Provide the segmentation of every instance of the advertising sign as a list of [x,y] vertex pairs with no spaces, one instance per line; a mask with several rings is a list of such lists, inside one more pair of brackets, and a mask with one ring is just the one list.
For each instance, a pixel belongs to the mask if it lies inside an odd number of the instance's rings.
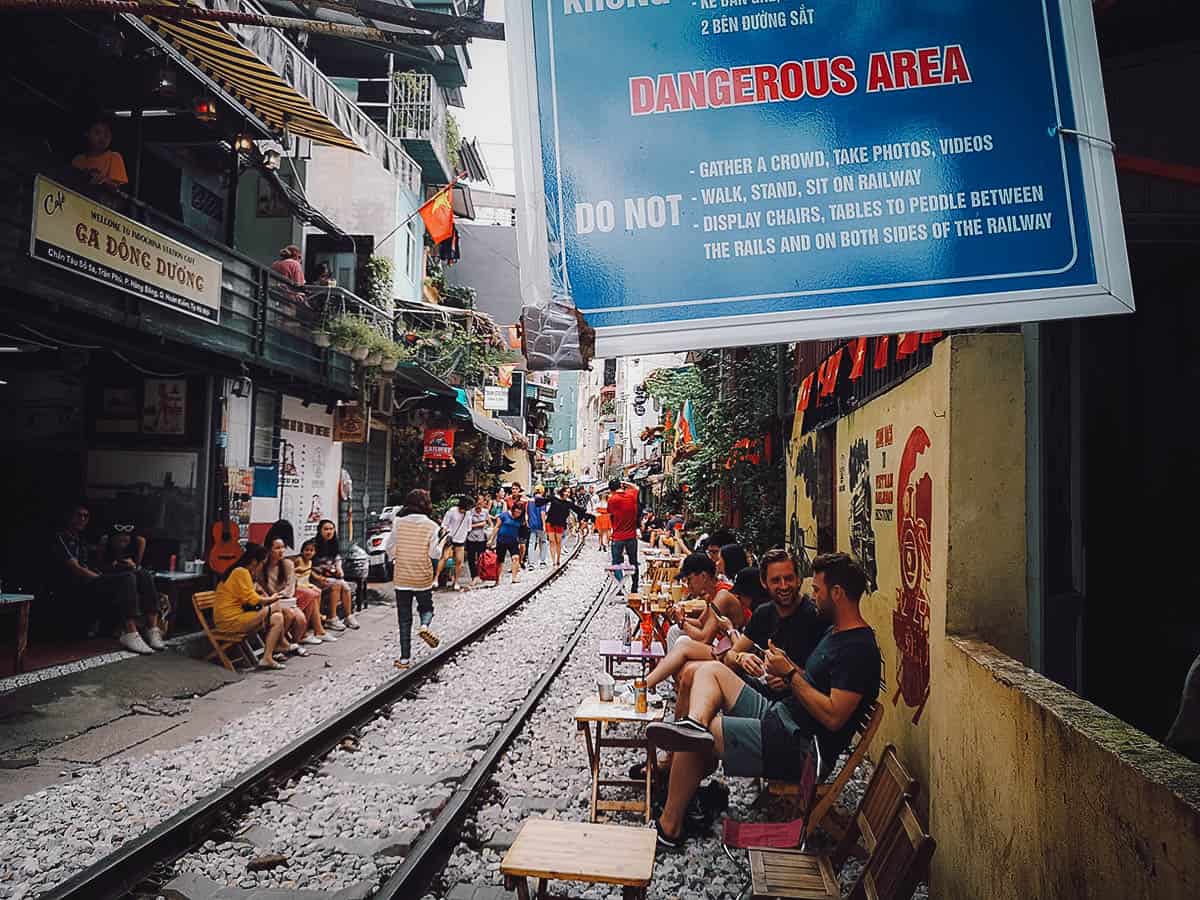
[[31,232],[31,255],[38,259],[212,323],[219,322],[222,263],[39,175],[35,180],[33,222]]
[[186,433],[186,411],[187,383],[185,379],[144,379],[142,414],[142,432],[146,434],[169,435],[182,435]]
[[508,408],[509,404],[509,387],[498,386],[486,386],[484,390],[484,410],[504,410]]
[[333,421],[333,441],[343,443],[366,443],[369,429],[368,414],[359,402],[342,402],[335,407]]
[[301,541],[315,535],[320,521],[327,518],[336,521],[338,517],[338,484],[342,454],[340,445],[333,442],[333,416],[317,405],[304,406],[300,399],[284,396],[280,428],[280,480],[279,489],[282,493],[279,517],[292,523],[296,531],[296,538]]
[[597,331],[597,356],[1015,322],[1132,311],[1133,306],[1090,0],[929,0],[921,4],[871,0],[510,0],[506,16],[519,144],[527,126],[532,146],[518,149],[523,294],[539,306],[569,297]]
[[455,429],[451,428],[425,428],[424,433],[424,447],[423,458],[427,460],[453,460],[453,452]]

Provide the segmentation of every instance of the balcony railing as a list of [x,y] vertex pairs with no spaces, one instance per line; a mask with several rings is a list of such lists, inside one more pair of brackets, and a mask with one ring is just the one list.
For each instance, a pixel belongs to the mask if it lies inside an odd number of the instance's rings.
[[[347,391],[353,386],[353,362],[341,353],[319,348],[312,339],[313,328],[332,309],[392,321],[386,312],[340,288],[320,288],[305,291],[282,279],[270,267],[197,232],[148,205],[119,194],[102,197],[92,194],[90,200],[222,263],[219,322],[204,321],[148,299],[144,299],[30,257],[33,191],[38,166],[13,154],[0,159],[0,283],[11,290],[50,301],[132,329],[247,362],[257,363],[312,382]],[[46,176],[81,194],[89,195],[70,171],[52,171]]]
[[406,149],[420,165],[426,183],[445,183],[453,174],[446,147],[447,109],[441,89],[431,74],[415,72],[395,73],[392,96],[394,137],[402,141]]

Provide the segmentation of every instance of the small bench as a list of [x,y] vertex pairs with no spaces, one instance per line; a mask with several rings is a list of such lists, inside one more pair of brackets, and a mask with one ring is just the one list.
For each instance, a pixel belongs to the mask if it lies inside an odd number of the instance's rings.
[[535,818],[524,822],[514,842],[501,861],[500,869],[507,889],[515,889],[519,900],[530,900],[527,878],[538,878],[537,898],[548,897],[547,884],[550,879],[621,886],[624,900],[637,900],[645,897],[653,872],[657,838],[653,828],[577,823]]

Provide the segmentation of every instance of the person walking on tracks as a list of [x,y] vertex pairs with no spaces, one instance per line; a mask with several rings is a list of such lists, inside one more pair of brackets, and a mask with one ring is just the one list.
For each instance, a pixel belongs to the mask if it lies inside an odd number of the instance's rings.
[[432,518],[432,505],[429,491],[414,488],[406,496],[402,516],[396,518],[393,526],[394,544],[394,582],[401,654],[394,664],[397,669],[408,669],[411,657],[412,603],[416,601],[420,623],[418,634],[430,647],[437,647],[440,641],[429,627],[434,615],[432,593],[435,582],[435,562],[440,556],[439,526]]

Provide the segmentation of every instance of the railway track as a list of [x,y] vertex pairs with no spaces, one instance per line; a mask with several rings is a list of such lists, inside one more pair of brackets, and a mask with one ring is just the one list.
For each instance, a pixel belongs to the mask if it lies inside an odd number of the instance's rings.
[[[405,700],[413,697],[422,685],[438,683],[438,673],[467,649],[479,646],[485,636],[521,621],[512,615],[570,570],[567,564],[455,640],[444,642],[438,650],[369,693],[337,715],[330,718],[165,821],[74,876],[38,896],[44,900],[102,900],[159,895],[181,859],[200,848],[214,834],[233,834],[250,813],[266,804],[299,775],[319,772],[331,753],[357,744],[360,736],[394,715],[402,720]],[[386,877],[373,895],[376,899],[419,897],[439,866],[439,853],[453,840],[462,817],[486,785],[490,773],[584,633],[603,602],[609,582],[605,583],[586,607],[565,640],[515,708],[499,726],[473,764],[409,847],[400,865]],[[566,562],[576,560],[585,545],[578,541]]]

